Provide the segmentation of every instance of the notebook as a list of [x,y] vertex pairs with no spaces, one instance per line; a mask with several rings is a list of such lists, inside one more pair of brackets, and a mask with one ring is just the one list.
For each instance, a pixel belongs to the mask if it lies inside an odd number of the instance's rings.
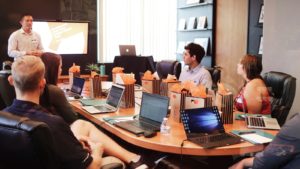
[[143,134],[145,130],[146,131],[158,131],[160,130],[160,126],[162,122],[164,117],[166,117],[168,110],[169,102],[169,98],[165,96],[143,92],[142,95],[141,106],[138,118],[133,119],[135,120],[122,121],[114,123],[114,125],[133,133],[137,135]]
[[276,118],[271,118],[259,116],[247,116],[246,123],[247,121],[247,127],[250,128],[268,129],[270,129],[279,130],[280,128],[280,127]]
[[77,96],[80,97],[84,86],[85,80],[84,78],[74,77],[73,79],[73,83],[70,90],[66,91],[66,93],[65,93],[67,97],[73,97]]
[[196,144],[200,145],[204,148],[209,148],[225,146],[239,143],[243,141],[242,139],[232,134],[226,133],[218,110],[216,106],[211,107],[192,109],[187,109],[182,112],[181,113],[182,122],[184,126],[185,132],[188,140]]
[[[105,113],[114,112],[118,110],[120,103],[122,97],[125,89],[125,87],[120,85],[113,84],[110,90],[106,100],[104,104],[100,105],[90,106],[82,106],[82,108],[92,114],[101,113]],[[99,102],[102,102],[102,100],[99,100]],[[84,101],[85,100],[81,101],[84,102]]]
[[135,45],[119,45],[120,55],[121,56],[136,56],[136,54]]

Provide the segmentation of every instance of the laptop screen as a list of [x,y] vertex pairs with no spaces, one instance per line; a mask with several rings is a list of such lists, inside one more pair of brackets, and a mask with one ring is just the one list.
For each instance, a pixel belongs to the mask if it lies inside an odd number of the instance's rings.
[[141,106],[140,113],[140,117],[142,118],[146,118],[160,123],[162,122],[164,117],[166,117],[168,110],[169,102],[169,98],[167,97],[155,94],[151,94],[149,93],[143,92]]
[[217,107],[208,107],[208,108],[188,109],[187,109],[181,114],[182,120],[186,133],[200,133],[204,134],[221,133],[225,131]]
[[136,56],[136,54],[135,45],[119,45],[120,55],[121,56]]
[[124,88],[120,86],[112,85],[112,86],[109,93],[107,98],[106,103],[114,107],[118,107],[118,105],[120,101],[124,91]]
[[85,83],[85,79],[77,77],[74,77],[73,79],[73,83],[71,88],[71,92],[75,93],[80,95],[83,89],[84,83]]

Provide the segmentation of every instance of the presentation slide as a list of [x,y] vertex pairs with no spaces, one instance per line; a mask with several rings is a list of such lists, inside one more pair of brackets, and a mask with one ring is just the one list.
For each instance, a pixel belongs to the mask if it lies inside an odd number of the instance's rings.
[[60,54],[87,54],[88,42],[88,23],[60,22],[52,22],[38,21],[34,21],[33,24],[33,31],[37,32],[41,36],[42,42],[45,52],[52,52]]

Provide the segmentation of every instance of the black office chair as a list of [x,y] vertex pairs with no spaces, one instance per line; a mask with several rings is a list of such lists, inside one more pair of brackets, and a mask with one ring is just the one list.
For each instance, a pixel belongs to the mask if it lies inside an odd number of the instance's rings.
[[[54,150],[53,143],[53,139],[48,125],[42,122],[34,121],[26,117],[17,116],[10,113],[0,111],[0,151],[1,149],[0,158],[0,168],[19,169],[19,168],[42,169],[55,169],[60,168],[58,160]],[[107,163],[102,165],[101,169],[123,169],[123,164],[120,160],[113,157],[106,157],[102,159]]]
[[156,66],[156,70],[160,78],[163,79],[167,78],[167,76],[168,74],[175,75],[178,80],[181,72],[181,63],[175,60],[163,60],[159,62],[157,62]]
[[49,169],[58,168],[58,163],[55,157],[53,149],[53,145],[52,136],[48,127],[45,123],[31,120],[29,118],[17,116],[10,113],[4,112],[0,112],[0,151],[1,149],[0,157],[1,161],[0,168],[8,168],[12,169],[23,168],[28,168],[35,169],[44,168]]
[[285,73],[271,71],[271,72],[264,73],[263,78],[269,91],[271,97],[272,97],[271,101],[272,113],[271,112],[272,117],[277,118],[278,121],[281,127],[284,124],[287,117],[292,106],[294,99],[296,91],[296,78],[292,77],[292,76]]
[[2,70],[11,70],[12,62],[7,60],[8,61],[3,61],[2,66]]
[[14,87],[9,84],[8,80],[7,80],[9,75],[11,74],[10,70],[3,70],[1,71],[0,72],[0,96],[5,104],[5,108],[6,107],[11,105],[13,101],[16,97],[14,89]]
[[210,72],[213,84],[212,82],[212,90],[216,91],[218,87],[217,84],[218,83],[220,82],[221,78],[221,68],[217,66],[209,68],[205,68]]

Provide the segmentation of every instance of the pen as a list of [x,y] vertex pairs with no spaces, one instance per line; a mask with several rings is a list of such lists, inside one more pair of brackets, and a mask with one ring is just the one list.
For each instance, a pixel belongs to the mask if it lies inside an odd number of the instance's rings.
[[257,133],[254,131],[242,131],[238,133],[239,135],[250,134]]

